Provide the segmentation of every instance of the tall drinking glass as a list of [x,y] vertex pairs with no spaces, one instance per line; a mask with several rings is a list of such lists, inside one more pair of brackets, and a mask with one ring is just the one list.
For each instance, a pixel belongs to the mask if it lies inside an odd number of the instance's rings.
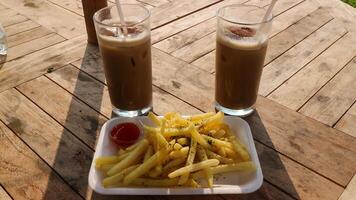
[[270,30],[272,21],[272,15],[267,17],[267,21],[262,21],[266,11],[264,8],[254,6],[242,5],[229,5],[219,9],[217,19],[216,60],[215,95],[215,108],[227,114],[243,117],[253,113],[253,107],[257,98],[259,85],[265,58],[268,42],[268,34]]
[[[136,4],[122,4],[122,7],[125,23],[121,22],[116,6],[110,6],[102,9],[95,13],[94,18],[96,32],[99,46],[103,61],[105,74],[111,102],[113,106],[113,112],[119,116],[129,116],[129,117],[147,114],[152,108],[152,78],[151,55],[150,28],[149,18],[151,13],[143,6]],[[128,32],[124,31],[125,27]]]

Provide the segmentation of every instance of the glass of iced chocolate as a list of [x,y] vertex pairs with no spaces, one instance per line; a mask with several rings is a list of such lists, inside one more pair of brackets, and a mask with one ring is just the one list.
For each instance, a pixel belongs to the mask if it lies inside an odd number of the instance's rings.
[[254,111],[253,107],[257,98],[259,85],[268,43],[268,34],[270,30],[272,21],[272,15],[267,17],[265,21],[262,20],[266,12],[264,8],[254,6],[242,5],[229,5],[219,9],[217,19],[216,59],[215,94],[215,108],[227,114],[241,117],[249,115]]
[[95,25],[100,51],[102,56],[105,74],[111,102],[113,106],[113,113],[119,116],[130,116],[128,117],[143,115],[147,114],[152,108],[152,76],[151,53],[150,30],[150,12],[143,6],[136,4],[122,4],[122,8],[125,22],[121,22],[116,6],[110,6],[102,9],[95,13],[94,18]]

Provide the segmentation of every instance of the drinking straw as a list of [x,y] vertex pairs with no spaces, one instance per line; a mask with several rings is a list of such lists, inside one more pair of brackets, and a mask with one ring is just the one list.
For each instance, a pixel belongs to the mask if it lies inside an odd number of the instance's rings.
[[120,20],[121,23],[123,27],[123,31],[125,38],[128,34],[128,31],[126,26],[126,22],[125,22],[123,13],[122,8],[120,2],[120,0],[114,0],[116,1],[116,5]]
[[272,0],[272,1],[265,14],[261,22],[262,23],[266,21],[268,17],[268,15],[269,17],[271,13],[273,8],[275,5],[277,1],[278,0]]

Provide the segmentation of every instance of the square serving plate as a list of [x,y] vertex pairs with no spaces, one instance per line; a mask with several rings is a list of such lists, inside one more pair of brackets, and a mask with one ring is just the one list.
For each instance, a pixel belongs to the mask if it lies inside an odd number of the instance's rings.
[[115,125],[125,122],[134,122],[138,124],[139,120],[145,124],[153,125],[151,121],[147,117],[143,116],[144,117],[126,118],[114,118],[106,122],[102,127],[89,173],[89,185],[95,192],[106,195],[183,195],[194,194],[198,195],[205,194],[231,194],[250,193],[255,191],[260,188],[263,182],[263,177],[260,164],[249,125],[242,119],[237,117],[225,116],[224,120],[230,127],[236,135],[248,148],[252,160],[256,166],[256,172],[232,172],[214,176],[214,188],[208,188],[172,187],[163,188],[149,187],[140,188],[134,187],[104,188],[101,183],[103,178],[103,173],[96,169],[94,161],[97,157],[102,156],[115,155],[117,152],[117,148],[111,141],[109,137],[109,133]]

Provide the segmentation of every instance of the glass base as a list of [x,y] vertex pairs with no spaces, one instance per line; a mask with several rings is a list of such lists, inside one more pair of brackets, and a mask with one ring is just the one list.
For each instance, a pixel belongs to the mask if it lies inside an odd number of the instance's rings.
[[228,115],[236,116],[241,117],[245,117],[253,113],[254,109],[251,107],[243,109],[230,109],[220,105],[219,103],[215,102],[215,109],[224,113]]
[[152,112],[152,106],[150,106],[137,110],[124,110],[113,107],[112,113],[112,117],[134,117],[138,116],[147,115],[151,110]]

